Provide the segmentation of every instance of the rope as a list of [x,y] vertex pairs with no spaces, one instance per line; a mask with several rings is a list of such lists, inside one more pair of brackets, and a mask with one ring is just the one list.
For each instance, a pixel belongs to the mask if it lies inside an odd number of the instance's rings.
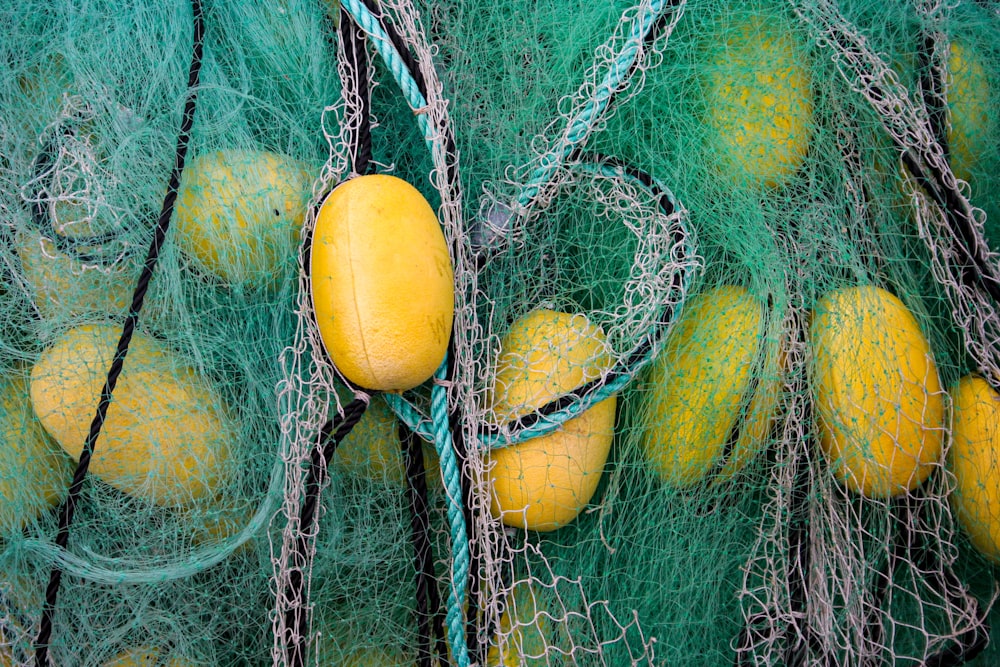
[[[326,471],[339,444],[353,429],[364,414],[369,404],[369,396],[356,398],[346,406],[342,417],[339,413],[321,429],[320,441],[323,445],[312,450],[305,488],[305,498],[299,514],[299,532],[296,539],[295,554],[303,563],[308,552],[308,533],[303,531],[303,527],[311,527],[316,520],[320,492],[326,480]],[[309,631],[307,615],[302,607],[294,606],[287,611],[286,626],[292,634],[289,663],[294,667],[301,667],[305,664]],[[305,579],[301,568],[290,571],[286,599],[293,600],[304,599]]]
[[416,616],[418,629],[417,636],[417,667],[431,667],[432,658],[431,645],[432,629],[436,642],[434,649],[442,659],[448,655],[443,626],[444,620],[441,613],[430,531],[429,504],[421,441],[404,424],[399,425],[399,436],[404,456],[406,475],[406,491],[411,510],[411,539],[414,548]]
[[[110,405],[112,395],[118,381],[149,285],[154,273],[170,222],[184,165],[196,108],[197,89],[203,52],[204,27],[200,0],[191,0],[193,19],[193,49],[185,105],[176,148],[175,161],[157,225],[141,272],[104,387],[66,499],[59,508],[59,524],[55,544],[60,549],[66,549],[75,510],[94,451]],[[48,664],[48,646],[51,636],[53,619],[63,570],[55,564],[50,573],[36,643],[36,665],[42,667]]]
[[435,382],[431,391],[431,411],[435,431],[434,444],[440,459],[442,478],[447,498],[447,511],[452,549],[451,570],[452,585],[450,590],[446,617],[452,654],[459,667],[469,667],[470,661],[464,626],[464,607],[470,563],[469,547],[462,498],[461,473],[453,447],[447,400],[447,389],[441,381],[447,380],[448,364],[446,359],[435,374]]

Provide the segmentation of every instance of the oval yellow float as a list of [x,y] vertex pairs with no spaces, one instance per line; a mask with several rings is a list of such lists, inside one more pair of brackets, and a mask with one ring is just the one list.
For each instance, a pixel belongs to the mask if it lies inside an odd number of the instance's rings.
[[50,438],[32,411],[27,382],[20,376],[0,379],[0,452],[0,531],[19,530],[27,522],[45,510],[56,505],[66,494],[73,476],[74,467],[71,460]]
[[[645,424],[642,440],[647,461],[662,481],[671,486],[684,487],[700,482],[717,464],[722,464],[717,480],[727,479],[745,466],[762,448],[774,420],[783,382],[780,366],[778,340],[765,341],[765,305],[740,286],[721,286],[696,295],[685,305],[663,351],[653,362],[647,377],[643,419]],[[728,446],[732,451],[725,461],[720,461]]]
[[993,561],[1000,563],[1000,397],[982,377],[968,376],[961,380],[951,393],[953,406],[952,443],[947,456],[947,464],[955,479],[955,488],[949,497],[955,516],[978,550]]
[[[213,494],[232,464],[230,442],[234,434],[222,400],[193,369],[179,362],[171,351],[157,340],[136,331],[91,462],[90,472],[123,492],[164,505],[182,505]],[[80,456],[121,331],[110,323],[79,326],[62,334],[40,357],[31,372],[30,392],[33,409],[46,430],[74,459]]]
[[200,270],[217,276],[230,283],[266,284],[280,275],[282,266],[292,267],[311,189],[312,176],[303,164],[287,156],[269,152],[228,150],[209,153],[193,158],[183,171],[173,221],[178,245]]
[[[489,452],[486,458],[491,488],[491,513],[508,525],[539,531],[553,531],[573,521],[593,496],[602,475],[613,437],[616,397],[610,397],[565,423],[553,433]],[[514,323],[502,342],[497,368],[492,406],[494,418],[501,422],[517,419],[542,407],[553,399],[601,376],[612,364],[603,331],[584,316],[542,309],[534,311]]]
[[930,348],[915,318],[898,298],[883,289],[871,286],[841,288],[825,295],[815,306],[810,327],[810,338],[813,357],[811,377],[815,412],[822,448],[834,473],[849,489],[870,497],[895,496],[914,489],[930,475],[941,456],[945,427],[945,398]]
[[959,40],[951,41],[948,60],[948,83],[946,87],[949,123],[947,137],[950,160],[955,176],[968,182],[972,179],[973,172],[980,164],[992,138],[991,107],[991,82],[981,58],[973,47]]
[[801,41],[780,17],[770,17],[736,12],[727,22],[722,43],[714,42],[707,47],[714,56],[706,69],[706,107],[715,151],[726,176],[774,187],[780,185],[796,172],[806,156],[812,131],[813,102],[807,53]]
[[336,367],[350,382],[370,390],[401,391],[415,387],[430,378],[445,357],[452,327],[454,308],[453,268],[444,236],[431,206],[415,188],[399,178],[386,175],[369,175],[354,178],[334,188],[321,207],[312,240],[310,275],[315,317],[325,348]]

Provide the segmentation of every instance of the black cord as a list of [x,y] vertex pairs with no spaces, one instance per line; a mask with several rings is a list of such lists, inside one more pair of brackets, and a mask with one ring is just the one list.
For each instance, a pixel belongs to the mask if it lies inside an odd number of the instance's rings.
[[372,170],[371,93],[368,79],[369,75],[370,65],[363,34],[349,12],[341,7],[340,32],[345,54],[350,64],[350,71],[354,76],[345,83],[345,88],[351,86],[360,103],[357,133],[354,140],[355,155],[354,171],[360,174],[368,174]]
[[[338,446],[362,418],[369,404],[367,398],[356,398],[345,406],[343,416],[339,413],[322,428],[320,434],[321,447],[312,449],[305,487],[303,504],[300,509],[298,534],[296,538],[294,555],[299,563],[304,563],[308,549],[308,529],[315,523],[321,489],[326,480],[326,471]],[[294,604],[286,613],[285,620],[286,632],[291,633],[289,663],[293,667],[302,667],[306,664],[309,629],[308,619],[305,609]],[[305,581],[303,569],[292,567],[286,592],[286,599],[297,601],[304,600]]]
[[446,661],[448,655],[444,632],[444,620],[438,588],[430,532],[429,503],[421,440],[401,420],[398,429],[404,457],[406,474],[406,490],[411,512],[411,540],[414,548],[416,617],[418,629],[417,636],[417,667],[430,667],[432,659],[431,633],[435,638],[434,650],[442,661]]
[[[193,19],[193,53],[189,72],[188,89],[176,150],[175,161],[152,242],[140,275],[105,384],[66,499],[60,506],[58,531],[55,542],[58,549],[65,549],[68,543],[70,527],[97,441],[135,329],[137,325],[149,283],[152,278],[169,226],[184,165],[196,108],[197,89],[203,54],[204,29],[201,0],[191,0]],[[48,664],[48,647],[51,636],[53,618],[63,570],[56,563],[52,568],[45,596],[36,644],[36,665],[43,667]]]

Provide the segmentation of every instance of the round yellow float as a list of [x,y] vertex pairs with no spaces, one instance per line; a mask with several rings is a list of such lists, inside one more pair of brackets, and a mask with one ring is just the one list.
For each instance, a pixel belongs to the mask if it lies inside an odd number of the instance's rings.
[[[612,441],[615,416],[616,397],[610,397],[596,404],[580,415],[567,421],[553,433],[492,451],[485,457],[491,486],[491,513],[508,525],[539,531],[552,531],[570,523],[589,502],[599,483]],[[514,420],[535,411],[554,399],[600,377],[612,364],[603,331],[584,316],[542,309],[531,312],[514,323],[501,343],[492,402],[493,417],[500,422]]]
[[[135,333],[90,466],[90,472],[123,492],[164,505],[181,505],[212,496],[232,468],[230,443],[235,435],[229,414],[220,397],[190,367],[180,362],[166,346],[143,333]],[[81,325],[63,333],[40,357],[31,372],[30,393],[33,410],[49,434],[74,458],[80,457],[121,331],[112,324]]]
[[386,175],[359,176],[336,187],[325,200],[318,215],[310,251],[310,277],[315,317],[325,348],[338,370],[351,382],[369,390],[400,391],[410,389],[429,379],[444,359],[451,333],[454,310],[453,269],[446,241],[432,208],[415,188],[399,178]]
[[[715,466],[721,464],[717,480],[729,479],[741,469],[762,449],[775,416],[783,382],[778,340],[765,340],[765,305],[741,286],[720,286],[694,296],[685,305],[662,353],[653,361],[645,383],[642,444],[646,458],[651,468],[665,484],[676,487],[690,486],[704,479]],[[729,444],[732,454],[720,461]]]
[[811,380],[820,445],[836,477],[851,490],[869,497],[887,497],[905,493],[920,485],[940,462],[945,431],[945,398],[930,347],[913,315],[897,297],[875,286],[837,288],[820,299],[813,311],[810,333],[812,356]]
[[230,283],[266,284],[280,276],[283,268],[293,266],[313,178],[305,165],[287,156],[269,152],[228,150],[209,153],[193,157],[183,171],[172,224],[178,245],[199,269]]
[[728,21],[721,43],[714,41],[707,47],[712,55],[706,67],[705,102],[708,112],[707,123],[712,139],[711,146],[725,175],[736,180],[744,179],[770,187],[779,186],[798,170],[806,155],[812,133],[813,102],[807,52],[800,39],[779,16],[770,17],[736,12]]
[[952,442],[947,458],[947,465],[956,480],[950,499],[956,518],[969,536],[972,543],[979,551],[995,562],[1000,563],[1000,396],[982,377],[966,376],[951,391],[953,409]]

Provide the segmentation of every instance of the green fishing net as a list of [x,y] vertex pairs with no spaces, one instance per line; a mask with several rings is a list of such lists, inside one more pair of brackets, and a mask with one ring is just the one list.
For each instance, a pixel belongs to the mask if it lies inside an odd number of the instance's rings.
[[[994,664],[997,648],[985,642],[996,593],[995,426],[964,436],[959,388],[971,372],[1000,383],[995,299],[998,136],[999,13],[991,3],[771,1],[473,3],[469,2],[204,2],[204,52],[197,86],[189,90],[193,10],[188,2],[136,2],[34,2],[0,7],[0,211],[0,438],[0,663],[32,664],[51,569],[62,571],[48,651],[57,665],[422,665],[467,665],[962,664]],[[373,391],[334,367],[311,283],[321,205],[336,184],[369,172],[399,176],[425,196],[440,223],[454,272],[454,324],[446,357],[434,377],[405,391]],[[190,90],[198,103],[172,218],[63,549],[55,543],[60,513],[164,203]]]

